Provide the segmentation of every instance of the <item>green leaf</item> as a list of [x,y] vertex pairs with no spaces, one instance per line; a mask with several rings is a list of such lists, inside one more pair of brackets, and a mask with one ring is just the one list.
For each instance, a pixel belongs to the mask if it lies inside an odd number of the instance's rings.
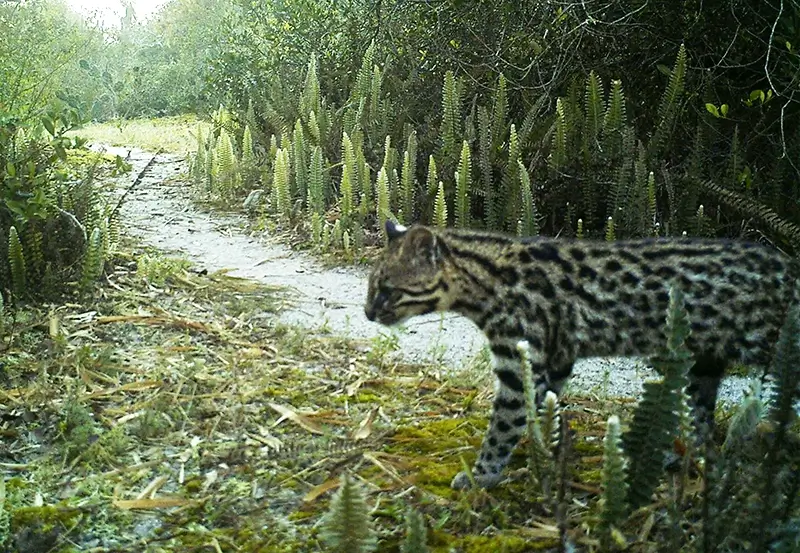
[[44,116],[43,118],[42,116],[42,123],[45,128],[50,135],[55,136],[55,128],[53,120],[48,116]]
[[669,77],[670,76],[672,75],[672,69],[667,66],[663,64],[658,64],[657,67],[658,71]]
[[759,89],[757,89],[750,92],[749,99],[752,101],[756,101],[754,100],[758,99],[763,96],[763,91]]
[[710,103],[706,103],[705,106],[706,110],[717,118],[720,117],[718,109],[715,105]]
[[720,107],[720,111],[723,117],[726,117],[728,112],[729,107],[728,104],[722,104]]
[[6,172],[8,176],[12,177],[12,178],[16,176],[16,167],[14,163],[10,162],[8,162],[6,168]]

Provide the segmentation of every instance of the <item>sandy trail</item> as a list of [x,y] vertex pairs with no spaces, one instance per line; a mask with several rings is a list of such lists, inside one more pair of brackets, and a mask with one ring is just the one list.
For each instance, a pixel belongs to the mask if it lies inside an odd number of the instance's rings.
[[[312,329],[325,328],[337,335],[368,340],[383,335],[397,333],[400,354],[407,360],[439,363],[455,371],[461,370],[470,363],[485,344],[485,338],[471,322],[457,315],[419,317],[408,322],[403,330],[391,330],[367,320],[363,312],[367,271],[356,267],[326,268],[307,253],[293,251],[273,238],[248,236],[244,230],[244,217],[204,213],[194,208],[189,198],[189,184],[178,180],[168,180],[186,169],[182,156],[160,154],[139,185],[127,197],[121,209],[124,229],[147,244],[169,252],[181,254],[201,268],[210,270],[231,269],[230,274],[290,288],[294,293],[293,304],[282,311],[280,317],[282,321]],[[643,381],[655,374],[641,360],[626,358],[590,359],[578,360],[568,389],[583,393],[589,392],[604,396],[636,396],[639,392]],[[731,376],[724,380],[720,395],[725,401],[739,401],[749,379]],[[126,156],[130,150],[129,162],[134,166],[131,175],[135,176],[152,157],[151,153],[135,149],[106,147],[109,153]],[[120,189],[128,187],[133,177],[128,174],[120,180]]]

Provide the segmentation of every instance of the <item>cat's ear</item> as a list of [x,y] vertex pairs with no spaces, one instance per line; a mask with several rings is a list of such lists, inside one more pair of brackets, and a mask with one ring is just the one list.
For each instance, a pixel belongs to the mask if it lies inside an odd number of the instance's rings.
[[391,242],[395,240],[403,237],[409,231],[405,226],[395,223],[388,218],[385,223],[385,228],[387,237],[389,242]]
[[412,259],[427,262],[433,266],[437,266],[443,258],[443,249],[438,238],[429,228],[422,226],[414,226],[407,231],[406,246],[406,251],[410,254]]

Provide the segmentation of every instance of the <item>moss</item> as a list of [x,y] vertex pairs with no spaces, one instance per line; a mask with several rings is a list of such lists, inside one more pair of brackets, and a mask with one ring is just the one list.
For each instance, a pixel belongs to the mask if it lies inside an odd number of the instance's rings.
[[486,425],[485,418],[475,417],[466,419],[436,419],[413,426],[400,427],[391,438],[391,444],[386,450],[390,452],[401,454],[425,454],[443,452],[449,449],[464,447],[467,443],[481,440],[471,429]]
[[578,473],[578,477],[579,481],[586,483],[598,483],[601,481],[602,473],[602,469],[590,469]]
[[295,521],[305,520],[316,516],[316,513],[308,511],[299,510],[291,513],[286,517],[290,520]]
[[26,529],[34,527],[43,532],[48,533],[54,530],[71,527],[81,515],[81,510],[64,505],[46,505],[37,507],[21,507],[14,510],[11,514],[11,530],[16,533]]
[[433,553],[447,553],[451,551],[457,551],[465,553],[482,553],[486,552],[507,553],[523,553],[549,550],[558,546],[558,539],[533,539],[510,533],[502,533],[492,536],[483,536],[471,535],[460,537],[453,536],[441,531],[435,530],[430,532],[429,542]]

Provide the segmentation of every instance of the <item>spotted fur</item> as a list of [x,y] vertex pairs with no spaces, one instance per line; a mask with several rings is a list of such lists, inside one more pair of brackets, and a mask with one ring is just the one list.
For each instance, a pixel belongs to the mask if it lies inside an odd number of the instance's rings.
[[[735,362],[766,368],[788,307],[794,299],[794,282],[800,273],[796,262],[763,245],[736,241],[689,239],[648,239],[612,242],[542,238],[523,239],[487,232],[414,226],[408,229],[387,223],[388,246],[370,274],[365,313],[368,319],[390,326],[414,316],[437,311],[453,311],[471,319],[488,337],[497,383],[492,415],[472,475],[483,488],[496,485],[525,428],[526,419],[520,359],[515,344],[524,339],[530,343],[538,403],[549,389],[558,394],[578,357],[652,355],[665,344],[664,325],[671,285],[678,285],[684,293],[692,331],[686,343],[697,361],[692,371],[690,389],[696,413],[708,427],[712,424],[719,382],[727,366]],[[456,489],[469,486],[468,477],[462,472],[451,483]]]

